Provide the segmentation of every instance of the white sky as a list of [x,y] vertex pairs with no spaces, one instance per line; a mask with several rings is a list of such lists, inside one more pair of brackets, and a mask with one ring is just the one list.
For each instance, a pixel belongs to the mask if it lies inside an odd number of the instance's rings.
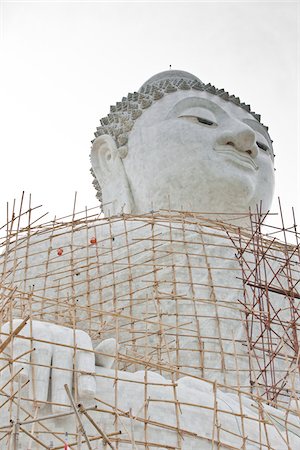
[[[78,190],[78,207],[95,206],[97,202],[89,169],[90,142],[100,118],[108,113],[109,107],[128,93],[137,90],[144,81],[154,74],[169,68],[186,70],[195,74],[204,82],[209,82],[238,96],[262,116],[262,120],[269,128],[276,156],[277,189],[275,199],[279,194],[287,216],[292,206],[300,205],[300,181],[299,128],[299,87],[297,83],[297,44],[299,37],[297,30],[297,2],[187,2],[28,2],[1,1],[1,125],[0,142],[2,166],[0,184],[0,223],[4,223],[6,202],[20,197],[22,189],[32,194],[34,205],[43,204],[51,216],[64,216],[72,211],[74,192]],[[299,221],[300,212],[298,207],[297,216]]]

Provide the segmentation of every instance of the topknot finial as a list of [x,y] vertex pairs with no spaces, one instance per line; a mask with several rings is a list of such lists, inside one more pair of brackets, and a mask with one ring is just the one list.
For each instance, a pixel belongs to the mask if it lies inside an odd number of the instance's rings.
[[199,78],[192,74],[188,72],[180,70],[172,70],[171,66],[170,64],[170,69],[166,71],[161,72],[155,75],[150,78],[143,84],[139,90],[140,91],[146,87],[147,85],[158,86],[162,82],[168,80],[171,82],[175,83],[177,81],[182,80],[188,82],[194,81],[202,83],[199,79]]

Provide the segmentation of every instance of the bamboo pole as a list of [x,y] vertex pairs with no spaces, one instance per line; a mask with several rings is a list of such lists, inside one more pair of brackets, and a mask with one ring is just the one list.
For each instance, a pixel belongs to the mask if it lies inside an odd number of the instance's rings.
[[18,335],[20,331],[24,328],[27,323],[29,319],[29,316],[27,316],[16,328],[16,329],[11,332],[13,333],[10,333],[7,339],[1,344],[0,345],[0,352],[1,354],[6,347],[7,347],[14,337]]
[[92,450],[92,448],[88,437],[85,430],[81,419],[75,404],[73,397],[67,384],[65,384],[64,387],[71,403],[71,405],[74,411],[80,427],[85,438],[87,446],[88,446],[89,450]]
[[83,405],[79,404],[78,407],[80,412],[82,412],[92,424],[102,437],[103,439],[112,450],[116,450],[115,449],[108,437],[105,433],[101,428],[99,424],[97,424],[84,408]]

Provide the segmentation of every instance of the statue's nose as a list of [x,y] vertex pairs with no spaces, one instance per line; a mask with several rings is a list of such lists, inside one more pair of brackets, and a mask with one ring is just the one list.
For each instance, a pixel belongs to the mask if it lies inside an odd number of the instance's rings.
[[258,152],[256,141],[256,136],[254,131],[247,125],[242,123],[235,125],[231,130],[227,130],[217,139],[217,144],[222,145],[229,145],[233,147],[238,151],[247,153],[254,158],[257,156]]

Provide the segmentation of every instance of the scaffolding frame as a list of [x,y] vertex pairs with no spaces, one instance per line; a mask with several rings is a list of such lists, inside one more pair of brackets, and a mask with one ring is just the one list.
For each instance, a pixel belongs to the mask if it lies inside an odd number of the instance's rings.
[[[76,431],[68,434],[70,449],[93,448],[153,448],[181,449],[188,438],[201,442],[209,442],[212,448],[246,448],[251,445],[261,448],[272,448],[268,441],[269,427],[275,428],[289,449],[289,429],[300,428],[290,417],[297,417],[299,389],[299,292],[300,257],[299,236],[295,219],[291,227],[286,228],[280,203],[281,227],[268,227],[266,237],[265,215],[258,211],[249,214],[251,227],[246,230],[199,213],[167,210],[136,216],[125,215],[103,219],[99,207],[76,212],[76,196],[72,215],[44,222],[45,215],[31,205],[31,197],[27,208],[23,194],[18,209],[14,201],[11,212],[7,206],[7,222],[0,230],[4,233],[1,239],[2,259],[0,290],[1,373],[10,369],[10,377],[0,384],[0,410],[8,412],[8,421],[0,426],[0,444],[11,450],[19,449],[26,435],[29,440],[28,448],[63,449],[66,441],[65,433],[49,427],[49,419],[72,417]],[[32,329],[33,320],[50,321],[74,330],[84,328],[95,342],[114,336],[117,343],[113,376],[101,374],[95,377],[113,378],[114,400],[111,404],[95,396],[95,406],[86,406],[78,397],[78,376],[83,372],[75,368],[78,352],[86,349],[79,348],[75,341],[70,346],[22,334],[26,326]],[[13,366],[24,354],[13,357],[12,345],[18,340],[30,340],[28,355],[34,353],[36,342],[72,349],[74,366],[71,370],[74,381],[73,392],[66,386],[69,403],[59,405],[49,399],[45,403],[49,412],[44,414],[39,401],[24,394],[31,381],[21,382],[20,371],[14,372]],[[178,380],[184,376],[206,381],[212,385],[213,407],[178,400]],[[182,410],[185,406],[212,411],[214,424],[211,439],[181,426]],[[154,386],[173,390],[173,398],[162,402],[171,404],[176,423],[172,426],[149,416],[149,408],[160,398],[149,398],[149,390]],[[137,413],[124,410],[119,405],[119,386],[123,381],[143,387],[144,397],[142,409]],[[240,408],[239,413],[230,413],[219,406],[219,390],[238,396]],[[161,444],[148,438],[151,429],[166,430],[176,435],[176,444]],[[223,428],[221,416],[231,414],[239,421],[240,436],[231,430]],[[285,412],[285,432],[264,405],[270,405]],[[244,412],[244,398],[254,399],[258,415],[251,419]],[[122,380],[121,371],[134,372],[141,368],[145,374],[144,380]],[[98,414],[113,417],[113,430],[106,431],[96,418]],[[254,440],[245,432],[247,420],[255,421],[260,431]],[[152,371],[162,374],[167,381],[159,383],[148,380]],[[240,324],[242,337],[229,337],[224,330],[233,329]],[[228,445],[226,435],[241,439],[239,447]],[[72,407],[68,412],[52,414],[52,406]],[[136,423],[143,427],[143,439],[135,438]],[[3,323],[10,323],[9,332],[2,332]],[[33,372],[36,365],[30,358],[27,363]],[[96,356],[110,356],[100,351],[93,350]],[[22,319],[16,328],[13,322],[15,318]],[[213,324],[213,332],[205,328],[206,324]],[[225,284],[217,284],[217,274]],[[295,244],[289,244],[291,234]]]

